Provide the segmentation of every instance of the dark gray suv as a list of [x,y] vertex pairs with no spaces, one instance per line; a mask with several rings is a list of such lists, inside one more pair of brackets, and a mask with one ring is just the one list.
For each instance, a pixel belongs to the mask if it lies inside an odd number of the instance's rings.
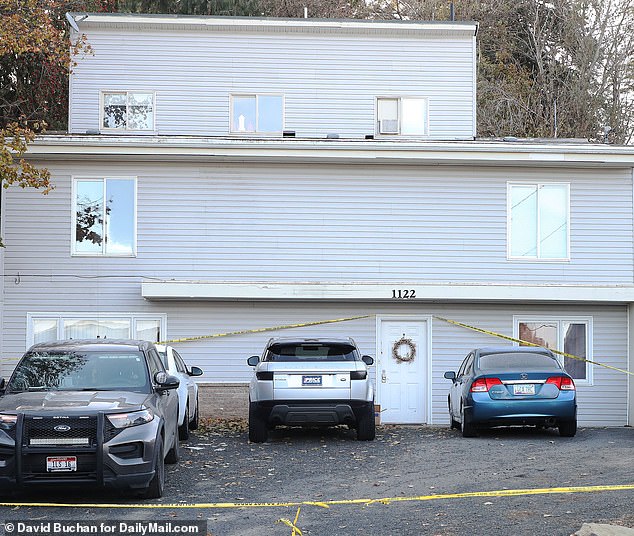
[[165,477],[164,462],[176,463],[179,456],[178,425],[178,379],[167,374],[153,344],[145,341],[99,339],[95,340],[72,340],[38,344],[30,348],[18,363],[9,381],[0,381],[0,491],[35,485],[65,484],[106,486],[133,490],[148,498],[162,497]]

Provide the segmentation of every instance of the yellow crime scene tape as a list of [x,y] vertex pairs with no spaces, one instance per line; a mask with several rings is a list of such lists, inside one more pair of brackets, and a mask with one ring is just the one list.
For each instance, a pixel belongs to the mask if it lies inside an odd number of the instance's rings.
[[[530,342],[473,326],[439,316],[434,316],[433,318],[467,329],[502,339],[528,346],[540,347],[540,345]],[[555,349],[549,349],[554,353],[566,357],[599,366],[626,374],[634,376],[634,372],[623,369],[602,363],[590,360],[565,352]]]
[[543,488],[509,489],[485,491],[425,495],[402,497],[366,498],[317,501],[300,501],[249,503],[229,502],[205,503],[170,503],[148,504],[104,503],[87,503],[21,502],[0,502],[0,507],[18,508],[22,507],[89,508],[112,509],[171,509],[248,509],[283,508],[298,507],[294,520],[282,517],[274,523],[283,524],[292,529],[291,536],[303,536],[303,532],[298,526],[299,517],[302,506],[312,506],[328,509],[332,506],[356,505],[364,507],[377,504],[388,505],[395,503],[417,502],[458,499],[529,496],[553,494],[566,494],[589,493],[616,491],[634,491],[634,484],[623,484],[621,485],[604,485]]
[[[367,318],[376,317],[374,314],[356,316],[300,323],[273,326],[261,328],[242,330],[228,332],[215,334],[190,337],[160,341],[160,344],[170,344],[181,343],[226,337],[267,332],[313,326],[343,322]],[[434,314],[433,318],[453,325],[498,338],[528,346],[532,346],[539,347],[540,345],[492,331],[480,328],[454,320],[435,315]],[[599,366],[626,374],[634,376],[634,372],[629,371],[621,368],[590,360],[565,352],[555,349],[551,349],[552,352],[562,356]]]
[[375,498],[346,499],[336,500],[272,502],[251,503],[237,502],[189,503],[163,503],[149,504],[127,503],[67,503],[45,502],[0,502],[1,507],[49,507],[82,508],[128,509],[226,509],[249,508],[282,508],[308,506],[315,506],[323,508],[330,508],[331,506],[387,504],[402,502],[417,502],[471,498],[502,497],[508,497],[551,494],[570,494],[615,491],[634,491],[634,484],[621,484],[619,485],[606,485],[541,488],[510,489],[410,496]]
[[283,325],[252,329],[235,331],[216,334],[206,335],[161,341],[157,344],[168,344],[188,342],[202,340],[225,337],[274,331],[327,324],[349,321],[371,317],[376,315],[363,315],[359,316],[309,322]]

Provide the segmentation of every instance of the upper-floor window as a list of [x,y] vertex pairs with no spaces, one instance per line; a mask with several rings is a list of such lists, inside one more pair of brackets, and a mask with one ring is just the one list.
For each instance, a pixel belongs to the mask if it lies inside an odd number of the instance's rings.
[[154,131],[154,93],[150,92],[116,91],[108,92],[103,91],[102,94],[102,114],[101,127],[103,130]]
[[428,102],[426,98],[399,97],[401,98],[377,98],[377,134],[382,135],[423,136],[428,135]]
[[532,184],[524,183],[508,184],[508,258],[516,259],[567,260],[569,256],[569,185],[556,183]]
[[566,371],[577,381],[592,383],[592,369],[588,360],[592,361],[591,326],[591,319],[528,317],[516,317],[514,320],[516,337],[523,341],[562,352],[567,355],[556,354],[558,358]]
[[237,134],[244,133],[282,133],[283,129],[283,97],[280,95],[231,95],[231,123],[230,127],[231,133]]
[[74,201],[73,222],[74,236],[72,254],[79,255],[134,256],[136,249],[136,179],[110,179],[96,178],[94,179],[75,179],[74,184]]

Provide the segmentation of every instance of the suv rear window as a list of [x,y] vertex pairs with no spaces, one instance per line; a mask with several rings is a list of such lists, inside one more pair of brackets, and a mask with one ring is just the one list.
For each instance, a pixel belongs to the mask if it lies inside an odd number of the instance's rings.
[[498,353],[479,356],[479,368],[482,370],[515,370],[520,369],[525,370],[561,370],[556,359],[547,355],[537,353],[517,352],[510,352],[506,353]]
[[353,361],[357,359],[355,347],[349,344],[329,343],[296,343],[294,344],[284,343],[270,345],[264,357],[264,361],[288,362],[337,361]]

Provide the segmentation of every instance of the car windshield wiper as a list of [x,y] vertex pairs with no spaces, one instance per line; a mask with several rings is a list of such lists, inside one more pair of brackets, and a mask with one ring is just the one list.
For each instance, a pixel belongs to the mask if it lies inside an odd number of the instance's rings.
[[64,391],[111,391],[112,389],[103,388],[95,387],[64,387],[66,388],[61,388],[57,390]]

